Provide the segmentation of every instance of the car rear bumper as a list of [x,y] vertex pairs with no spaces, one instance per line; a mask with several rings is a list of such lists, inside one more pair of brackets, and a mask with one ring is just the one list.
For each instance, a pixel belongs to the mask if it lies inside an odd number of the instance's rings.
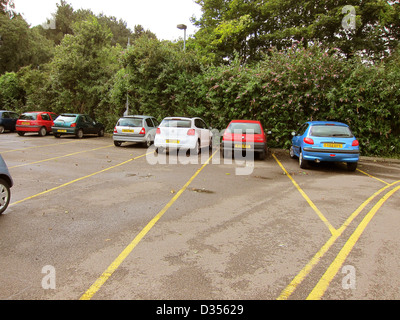
[[337,161],[342,162],[355,162],[359,161],[359,149],[349,150],[326,149],[310,148],[303,148],[303,159],[306,160],[313,161],[317,160],[322,161],[329,161],[333,162]]
[[[240,150],[244,150],[252,152],[264,152],[266,149],[266,143],[253,142],[249,143],[245,143],[234,141],[223,141],[221,145],[221,149],[224,150],[231,151]],[[244,148],[243,145],[247,145]]]
[[34,125],[16,125],[16,131],[29,132],[38,132],[42,126]]
[[52,127],[52,130],[53,134],[63,134],[63,135],[67,134],[71,134],[75,135],[76,133],[76,128],[62,127]]
[[130,135],[130,136],[122,134],[113,134],[113,139],[114,141],[125,142],[131,142],[144,143],[148,140],[146,140],[146,136],[134,136]]

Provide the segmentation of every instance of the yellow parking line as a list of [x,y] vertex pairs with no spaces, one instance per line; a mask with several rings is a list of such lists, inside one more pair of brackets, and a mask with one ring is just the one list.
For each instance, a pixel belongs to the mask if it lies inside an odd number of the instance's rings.
[[118,167],[145,156],[152,153],[147,153],[134,158],[133,158],[113,166],[107,168],[79,178],[66,183],[61,185],[47,190],[34,195],[23,199],[12,203],[9,205],[10,207],[32,199],[51,192],[62,188],[72,184],[74,183],[85,179],[96,175],[107,171]]
[[319,300],[324,294],[333,279],[346,259],[357,242],[365,229],[373,218],[377,212],[386,201],[396,192],[400,189],[400,185],[383,196],[378,202],[368,213],[364,218],[350,237],[334,260],[311,292],[307,298],[307,300]]
[[272,154],[272,155],[278,164],[292,182],[297,189],[303,197],[311,207],[317,214],[319,217],[329,229],[332,235],[334,235],[337,231],[330,223],[327,219],[307,195],[301,188],[284,167],[274,154]]
[[389,185],[389,183],[383,180],[373,176],[359,169],[355,169],[358,171],[370,177],[383,183],[387,185]]
[[13,152],[26,150],[31,149],[45,147],[58,145],[62,145],[70,143],[76,142],[78,141],[70,141],[66,142],[63,142],[59,143],[51,144],[36,146],[29,147],[17,149],[10,150],[6,151],[2,151],[1,154]]
[[26,163],[14,166],[9,167],[9,169],[11,169],[24,166],[31,165],[35,164],[49,161],[58,159],[75,155],[88,152],[94,151],[102,149],[109,148],[114,145],[107,145],[109,146],[105,146],[93,149],[76,152],[68,154],[61,156],[50,158],[42,160],[29,163]]
[[134,239],[120,254],[86,292],[82,296],[79,300],[90,300],[93,296],[111,276],[118,268],[121,264],[128,256],[142,239],[152,228],[157,222],[164,214],[176,201],[205,167],[209,164],[211,160],[214,156],[219,150],[218,148],[209,158],[204,165],[200,168],[165,206],[142,230]]
[[382,188],[376,192],[360,205],[349,217],[345,222],[337,231],[337,233],[332,236],[328,240],[306,265],[296,276],[290,283],[282,292],[277,299],[280,300],[287,300],[290,296],[312,270],[314,266],[318,264],[320,260],[336,241],[343,233],[350,224],[370,202],[376,197],[384,191],[389,188],[399,183],[400,183],[400,180],[393,183]]

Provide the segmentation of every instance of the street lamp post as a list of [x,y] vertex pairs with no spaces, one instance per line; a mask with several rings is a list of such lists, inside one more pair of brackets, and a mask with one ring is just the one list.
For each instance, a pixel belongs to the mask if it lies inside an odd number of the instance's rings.
[[184,24],[180,24],[176,26],[178,27],[177,28],[181,30],[184,30],[184,48],[183,48],[185,52],[186,46],[186,32],[187,26]]

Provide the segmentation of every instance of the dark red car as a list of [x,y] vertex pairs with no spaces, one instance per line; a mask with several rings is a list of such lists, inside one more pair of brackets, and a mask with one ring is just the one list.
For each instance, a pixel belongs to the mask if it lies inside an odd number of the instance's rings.
[[21,114],[16,124],[16,130],[19,135],[22,136],[26,133],[30,133],[34,132],[39,134],[39,136],[44,136],[52,131],[51,127],[54,125],[54,121],[58,115],[52,112],[45,112],[42,111],[38,112],[28,112]]
[[242,151],[258,153],[259,159],[264,160],[266,156],[268,148],[267,147],[267,136],[263,129],[261,122],[254,120],[232,120],[226,129],[223,135],[221,147],[223,157],[230,157],[237,152],[242,152]]

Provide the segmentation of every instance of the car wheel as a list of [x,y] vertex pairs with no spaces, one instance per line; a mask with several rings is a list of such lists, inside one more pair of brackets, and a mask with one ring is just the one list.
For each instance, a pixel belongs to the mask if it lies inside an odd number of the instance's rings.
[[42,137],[46,135],[47,131],[45,127],[41,127],[38,133],[40,137],[41,136]]
[[25,134],[25,132],[17,131],[19,132],[17,132],[19,136],[24,136]]
[[1,214],[7,209],[10,199],[10,188],[8,184],[5,180],[1,179],[0,180],[0,214]]
[[196,155],[200,154],[201,149],[200,146],[200,141],[197,141],[195,146],[192,150],[192,152]]
[[303,157],[303,153],[304,152],[300,151],[299,164],[300,168],[304,169],[308,168],[308,164],[307,160],[304,160]]
[[99,138],[100,137],[103,137],[104,135],[104,128],[101,128],[98,133]]
[[164,148],[162,147],[157,147],[159,148],[155,148],[155,152],[158,154],[160,154],[164,152]]
[[61,136],[61,134],[59,134],[55,133],[54,136],[56,138],[60,138]]
[[261,160],[265,160],[266,156],[266,152],[264,149],[263,151],[259,153],[259,159]]
[[348,162],[347,165],[347,169],[350,171],[355,171],[357,168],[358,162]]
[[4,126],[0,126],[0,134],[4,133],[5,130]]
[[122,142],[120,141],[114,141],[114,145],[117,147],[120,147],[122,144]]
[[153,141],[152,143],[150,135],[148,135],[146,140],[146,144],[145,142],[147,148],[148,148],[152,145]]
[[79,129],[76,134],[76,136],[78,139],[82,139],[83,137],[83,130],[81,129]]
[[294,152],[293,146],[291,146],[289,152],[290,157],[293,159],[297,158]]

